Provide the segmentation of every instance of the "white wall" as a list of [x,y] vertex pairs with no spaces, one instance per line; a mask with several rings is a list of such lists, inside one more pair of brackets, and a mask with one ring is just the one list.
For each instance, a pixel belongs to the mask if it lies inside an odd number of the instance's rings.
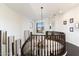
[[[54,30],[57,31],[61,31],[65,33],[66,35],[66,41],[71,43],[77,46],[79,46],[79,28],[78,30],[75,26],[76,23],[79,23],[79,7],[75,8],[69,11],[62,15],[56,17],[55,19],[56,21],[55,20],[55,25]],[[69,27],[73,27],[74,28],[74,32],[71,32],[69,31]],[[70,19],[70,18],[74,18],[74,23],[69,23]],[[63,21],[66,20],[67,21],[67,25],[63,25]]]
[[[22,17],[18,14],[9,8],[5,5],[4,4],[0,4],[0,30],[5,31],[7,31],[9,37],[10,36],[15,36],[15,40],[22,38]],[[2,48],[2,55],[6,55],[7,52],[5,52],[6,50],[5,49],[5,45],[3,43]]]
[[17,39],[21,38],[21,35],[22,31],[21,33],[22,29],[22,22],[21,24],[22,20],[22,19],[20,15],[16,13],[12,10],[3,4],[0,4],[0,30],[4,30],[5,32],[5,29],[8,33],[8,35],[12,36],[13,34],[16,38]]

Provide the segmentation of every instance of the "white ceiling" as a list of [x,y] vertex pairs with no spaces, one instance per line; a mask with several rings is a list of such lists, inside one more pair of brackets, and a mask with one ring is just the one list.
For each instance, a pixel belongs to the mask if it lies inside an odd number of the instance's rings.
[[43,18],[47,18],[46,17],[48,18],[51,17],[51,19],[54,15],[58,15],[66,12],[72,9],[73,8],[77,7],[78,5],[79,7],[79,4],[76,4],[72,3],[74,4],[70,3],[42,3],[44,4],[38,3],[8,3],[4,4],[6,5],[13,10],[18,13],[21,14],[21,15],[26,17],[30,19],[40,19],[41,15],[40,17],[41,11],[40,7],[43,6],[44,7],[43,12]]

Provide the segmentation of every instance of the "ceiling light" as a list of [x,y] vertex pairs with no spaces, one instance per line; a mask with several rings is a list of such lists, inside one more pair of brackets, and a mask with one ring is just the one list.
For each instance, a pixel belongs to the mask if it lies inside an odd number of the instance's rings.
[[42,14],[43,7],[41,7],[41,20],[43,20],[43,12]]

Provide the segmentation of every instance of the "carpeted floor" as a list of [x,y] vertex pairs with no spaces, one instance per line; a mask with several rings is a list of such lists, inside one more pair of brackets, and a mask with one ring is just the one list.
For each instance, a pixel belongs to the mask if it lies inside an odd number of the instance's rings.
[[67,56],[79,56],[79,47],[76,46],[72,44],[67,42],[66,45],[67,52]]

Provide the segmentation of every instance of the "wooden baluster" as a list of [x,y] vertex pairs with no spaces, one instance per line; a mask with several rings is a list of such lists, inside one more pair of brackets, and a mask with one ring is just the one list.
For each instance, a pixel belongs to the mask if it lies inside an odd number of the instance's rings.
[[40,57],[41,55],[41,35],[40,37]]
[[[63,38],[61,33],[61,41],[62,43],[61,44],[63,45]],[[62,48],[61,50],[61,55],[62,53]],[[61,45],[61,47],[62,47],[62,46]]]
[[[21,38],[20,40],[20,56],[21,54]],[[15,52],[15,51],[14,50],[14,52]]]
[[[58,41],[57,43],[57,56],[58,54]],[[59,41],[59,36],[58,34],[57,40]]]
[[51,34],[49,37],[48,46],[49,46],[48,49],[48,54],[50,57],[50,38]]
[[[39,40],[39,57],[41,54],[40,44],[41,40]],[[41,39],[41,36],[40,37]]]
[[11,38],[8,37],[8,57],[10,53],[9,47],[10,49],[9,44],[10,41],[9,40]]
[[42,48],[43,50],[42,46],[43,36],[41,34],[41,57],[42,55],[42,51],[43,53]]
[[16,56],[18,56],[17,51],[17,39],[16,42]]
[[36,46],[35,44],[36,50],[36,57],[38,55],[37,52],[37,35],[36,37]]
[[40,35],[40,57],[41,55],[41,43],[42,45],[41,41],[42,43],[41,39],[42,37]]
[[56,34],[55,36],[55,57],[56,55]]
[[40,54],[39,45],[40,40],[40,36],[38,36],[38,56]]
[[56,46],[57,52],[56,50],[56,55],[58,55],[58,36],[57,34],[57,38],[56,36],[57,40]]
[[[60,33],[60,40],[62,43],[62,35]],[[62,53],[61,46],[61,42],[60,45],[60,50]]]
[[36,43],[37,49],[37,57],[38,55],[38,35],[37,38],[37,45]]
[[56,49],[55,47],[56,52],[55,52],[57,56],[57,34],[56,36],[55,41],[55,45]]
[[[56,55],[56,40],[55,42],[55,57]],[[55,41],[56,39],[56,34],[55,36]]]
[[[47,40],[47,56],[48,56],[48,40],[49,38]],[[49,36],[48,36],[49,37]]]
[[59,37],[59,45],[58,43],[59,47],[59,55],[60,53],[60,34]]
[[46,44],[46,40],[45,42],[46,36],[44,36],[44,57],[46,54],[46,48],[45,50]]
[[34,48],[35,39],[35,35],[32,35],[32,55],[35,55],[34,51],[35,47]]
[[59,36],[59,55],[60,53],[60,34]]
[[53,47],[52,46],[53,46],[52,42],[53,40],[51,35],[51,53],[52,55],[53,53]]
[[36,42],[36,37],[38,36],[34,35],[32,39],[33,43],[32,47],[33,46],[32,50],[33,48],[33,54],[35,57],[36,53],[36,46],[35,48]]
[[52,52],[54,56],[54,34],[52,37]]
[[44,56],[44,35],[41,37],[43,37],[42,42],[42,56]]
[[33,40],[34,42],[33,38],[34,36],[32,34],[32,57],[34,55],[33,46]]
[[41,36],[41,41],[40,45],[41,43],[40,47],[41,45],[40,49],[41,51],[40,52],[41,52],[41,56],[42,56],[42,46],[42,34]]
[[55,37],[53,34],[53,43],[52,41],[53,45],[53,55],[55,55],[54,50],[54,45],[55,41],[54,43],[55,39],[54,41]]
[[51,54],[51,35],[50,37],[50,56]]
[[[34,42],[36,46],[37,40],[36,39],[37,35],[35,35],[35,37]],[[33,47],[35,48],[35,55],[37,55],[37,47]]]
[[60,53],[60,34],[59,36],[59,55]]
[[56,38],[57,34],[55,37],[55,57],[56,55]]
[[53,35],[53,54],[55,57],[55,35]]
[[31,57],[32,55],[32,31],[31,33]]
[[37,35],[34,35],[33,40],[32,38],[33,43],[32,41],[33,44],[32,47],[33,51],[32,49],[33,52],[33,55],[36,56],[36,39]]
[[[58,36],[57,34],[56,41],[57,41],[56,44],[56,49],[58,50],[58,45],[57,47],[58,40]],[[58,53],[57,54],[58,51],[56,51],[56,52],[56,56]]]
[[58,50],[57,52],[58,48],[58,45],[57,47],[58,39],[58,34],[56,37],[56,42],[57,40],[56,45],[56,56],[58,53],[57,54]]
[[54,57],[55,55],[55,34],[54,36]]
[[40,36],[38,36],[38,56],[40,54],[39,45],[40,40]]
[[66,51],[66,44],[65,37],[65,33],[64,35],[64,51]]

